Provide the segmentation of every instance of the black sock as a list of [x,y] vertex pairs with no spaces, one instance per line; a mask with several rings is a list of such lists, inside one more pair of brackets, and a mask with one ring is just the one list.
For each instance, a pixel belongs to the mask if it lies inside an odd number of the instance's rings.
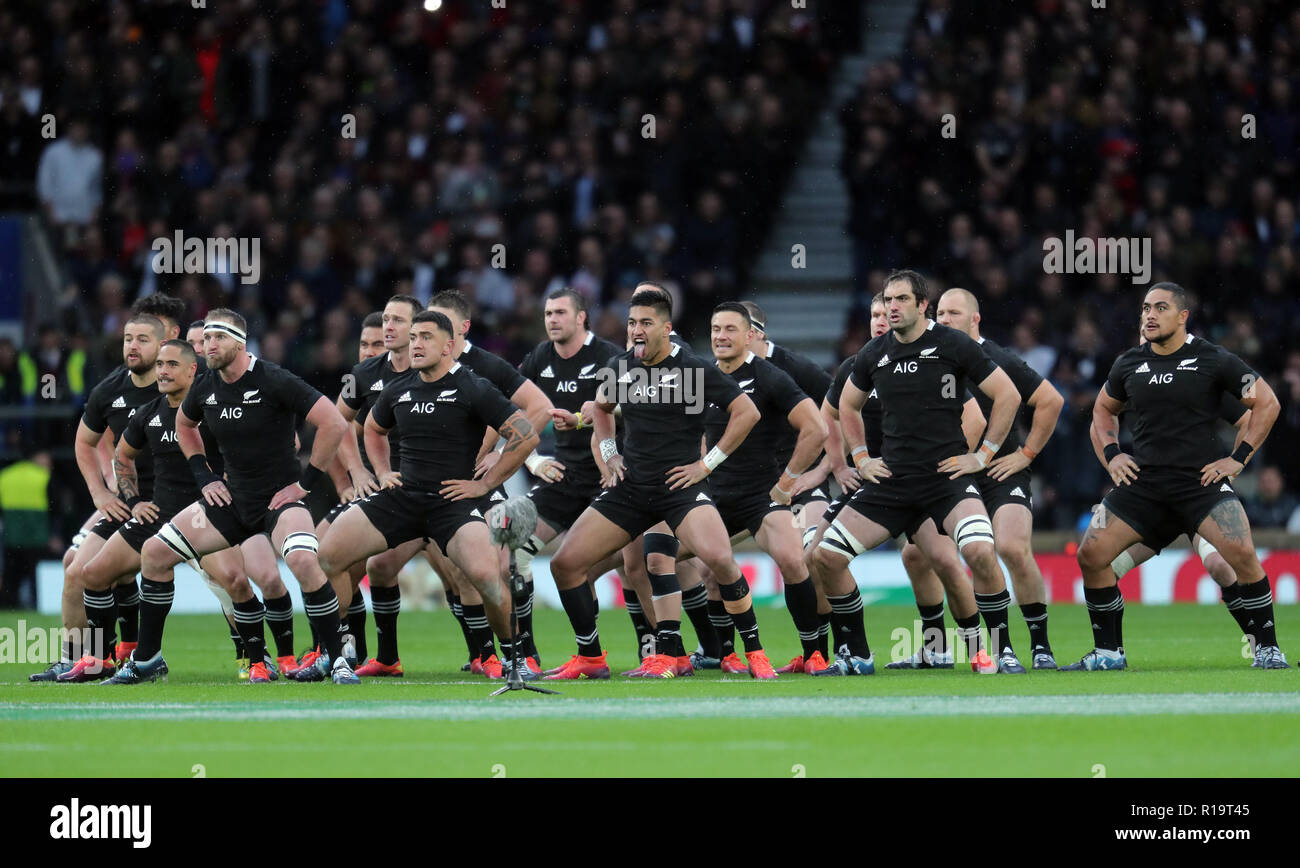
[[[339,610],[338,599],[331,585],[327,581],[322,587],[314,591],[303,591],[304,604],[309,621],[313,622],[323,651],[332,662],[341,656],[342,651],[340,634],[338,630],[339,622]],[[247,647],[248,642],[246,637],[245,642]],[[253,648],[248,648],[251,654]]]
[[831,612],[822,613],[818,612],[819,623],[818,632],[818,650],[821,654],[823,658],[829,660],[829,638],[831,627]]
[[1277,645],[1272,593],[1268,578],[1266,574],[1260,581],[1248,584],[1241,584],[1240,600],[1248,620],[1246,634],[1253,636],[1255,647]]
[[276,647],[276,657],[292,656],[294,652],[294,617],[292,599],[287,591],[281,597],[269,597],[265,599],[265,618]]
[[1100,588],[1084,588],[1085,600],[1091,621],[1094,638],[1094,647],[1099,650],[1117,651],[1121,647],[1118,632],[1118,625],[1122,620],[1123,602],[1122,595],[1117,585]]
[[1010,603],[1010,594],[1005,588],[994,594],[985,594],[975,593],[977,607],[984,620],[989,632],[990,649],[995,649],[997,653],[1013,649],[1010,637],[1008,611]]
[[141,662],[148,661],[160,652],[166,618],[172,606],[174,595],[174,581],[161,582],[144,578],[141,583],[140,601],[140,633],[134,659]]
[[638,657],[640,659],[655,653],[655,634],[645,615],[639,598],[635,591],[625,587],[624,592],[625,603],[637,637]]
[[266,653],[263,629],[264,610],[261,601],[254,597],[248,601],[234,603],[234,619],[242,640],[245,651],[250,664],[262,663]]
[[681,634],[681,621],[660,620],[657,625],[656,632],[656,641],[657,653],[664,654],[674,657],[680,657],[685,655]]
[[1051,653],[1051,648],[1048,636],[1048,615],[1045,603],[1021,604],[1020,609],[1029,630],[1031,645],[1031,653]]
[[1238,625],[1243,636],[1249,634],[1250,617],[1247,613],[1241,601],[1241,586],[1239,582],[1235,582],[1227,587],[1221,588],[1222,599],[1227,609]]
[[138,642],[139,624],[139,596],[137,583],[133,580],[128,583],[114,587],[112,591],[115,597],[117,610],[116,625],[120,633],[121,642]]
[[495,637],[490,627],[482,604],[461,604],[465,620],[475,643],[476,655],[485,664],[491,657],[496,656],[496,648]]
[[720,644],[710,619],[709,602],[705,586],[701,584],[682,592],[682,605],[694,628],[701,651],[706,657],[720,657]]
[[[741,574],[736,580],[728,584],[719,584],[718,589],[724,605],[736,630],[740,634],[746,653],[761,651],[762,647],[759,637],[759,629],[753,608],[748,583]],[[726,606],[728,602],[746,606],[743,610],[737,612]]]
[[520,650],[522,656],[536,656],[537,650],[533,634],[533,607],[535,592],[535,584],[530,578],[524,582],[524,597],[521,598],[517,607],[517,630],[522,646]]
[[316,624],[309,618],[309,626],[311,638],[311,649],[319,649],[321,645],[320,639]]
[[977,611],[966,617],[962,618],[954,616],[954,620],[956,624],[956,635],[959,640],[964,641],[966,646],[967,660],[973,660],[982,648],[983,640],[980,629],[980,617]]
[[595,606],[589,586],[584,583],[572,588],[563,589],[559,592],[562,604],[574,630],[579,655],[589,657],[599,657],[602,653],[596,622]]
[[118,619],[118,607],[115,592],[111,590],[96,591],[84,588],[83,597],[90,637],[91,647],[84,650],[84,654],[90,654],[103,659],[111,659],[113,655],[113,626]]
[[836,654],[842,653],[846,649],[850,655],[868,659],[871,654],[865,631],[863,604],[859,590],[855,587],[850,593],[839,596],[827,595],[832,608],[831,621],[836,633]]
[[358,661],[363,661],[367,659],[366,629],[367,613],[365,601],[358,591],[354,596],[353,600],[348,609],[350,631],[355,641],[356,653]]
[[735,634],[734,623],[724,604],[721,600],[709,600],[708,606],[709,614],[709,619],[719,643],[719,658],[725,658],[735,652]]
[[926,606],[918,603],[917,607],[920,615],[922,630],[922,645],[933,654],[942,654],[947,651],[947,639],[944,624],[944,604],[940,603],[932,606]]
[[783,585],[786,604],[797,632],[805,659],[810,658],[819,649],[818,638],[819,621],[816,610],[817,606],[816,588],[810,578],[798,583]]
[[474,638],[465,620],[464,607],[459,596],[448,593],[447,599],[452,612],[462,630],[469,657],[472,660],[478,657],[478,649],[474,642]]
[[62,662],[75,662],[81,656],[80,637],[81,634],[79,630],[73,630],[68,633],[62,644]]
[[399,663],[397,631],[397,621],[400,610],[400,588],[395,585],[391,587],[371,586],[371,600],[374,617],[378,648],[377,659],[381,664],[392,665]]
[[238,632],[230,621],[225,621],[231,639],[235,649],[235,659],[238,660],[242,659],[246,656],[242,640]]

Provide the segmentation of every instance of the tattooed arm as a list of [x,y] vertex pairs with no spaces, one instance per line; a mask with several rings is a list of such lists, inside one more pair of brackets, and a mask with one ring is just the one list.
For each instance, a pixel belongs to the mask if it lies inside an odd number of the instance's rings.
[[125,438],[121,438],[117,445],[113,461],[113,467],[116,477],[119,496],[125,503],[140,495],[137,469],[134,461],[139,452],[126,442]]

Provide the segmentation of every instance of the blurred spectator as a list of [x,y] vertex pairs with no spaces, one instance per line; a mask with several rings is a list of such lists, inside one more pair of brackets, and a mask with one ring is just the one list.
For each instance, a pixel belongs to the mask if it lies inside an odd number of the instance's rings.
[[1285,489],[1285,481],[1278,467],[1270,465],[1259,470],[1256,495],[1247,499],[1245,503],[1246,512],[1252,528],[1286,528],[1300,505],[1300,500]]
[[35,604],[35,568],[38,560],[51,554],[48,487],[51,473],[52,459],[49,450],[43,447],[30,452],[27,457],[0,469],[0,513],[3,519],[3,568],[0,572],[0,608],[32,608]]
[[86,227],[97,219],[103,196],[103,176],[104,160],[102,151],[91,142],[89,125],[83,118],[67,120],[68,130],[48,146],[41,155],[37,173],[37,191],[46,216],[54,226]]

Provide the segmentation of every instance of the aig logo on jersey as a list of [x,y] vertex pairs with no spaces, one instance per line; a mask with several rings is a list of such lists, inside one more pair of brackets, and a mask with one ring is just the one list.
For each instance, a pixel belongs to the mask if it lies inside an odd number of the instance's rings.
[[629,366],[625,360],[620,360],[616,368],[602,368],[601,382],[598,388],[612,404],[680,404],[685,406],[687,414],[694,415],[704,411],[704,371],[700,368],[671,369],[665,368],[646,368],[642,366]]

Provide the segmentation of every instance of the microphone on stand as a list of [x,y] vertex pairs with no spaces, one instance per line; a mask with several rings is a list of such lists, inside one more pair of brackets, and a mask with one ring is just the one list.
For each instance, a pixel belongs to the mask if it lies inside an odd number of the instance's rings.
[[537,687],[525,682],[523,674],[526,667],[520,656],[521,652],[518,630],[518,612],[520,605],[526,601],[527,587],[516,565],[516,551],[527,544],[535,532],[539,519],[535,504],[528,497],[512,497],[493,506],[488,512],[486,518],[493,544],[509,550],[509,585],[512,599],[511,626],[512,657],[505,685],[489,695],[493,697],[512,690],[525,690],[556,695],[557,691]]

